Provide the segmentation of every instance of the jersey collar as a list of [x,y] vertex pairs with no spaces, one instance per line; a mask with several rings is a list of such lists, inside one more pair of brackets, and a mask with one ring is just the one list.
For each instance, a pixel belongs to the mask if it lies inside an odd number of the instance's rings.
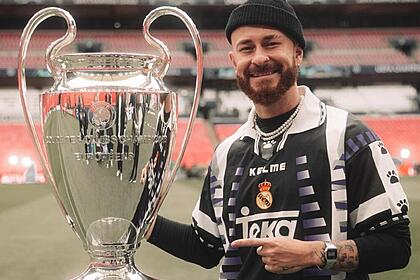
[[[311,91],[307,86],[298,86],[298,90],[299,94],[305,96],[303,102],[302,106],[287,134],[294,134],[303,132],[317,127],[323,124],[325,120],[325,104],[318,99]],[[246,123],[248,127],[252,128],[254,124],[255,107],[253,107],[248,117],[247,123]],[[253,128],[250,136],[256,139],[256,132]]]

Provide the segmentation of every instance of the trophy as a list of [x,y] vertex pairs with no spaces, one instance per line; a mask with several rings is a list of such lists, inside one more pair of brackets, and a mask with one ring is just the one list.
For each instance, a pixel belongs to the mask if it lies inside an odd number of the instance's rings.
[[[134,263],[134,254],[158,211],[174,179],[190,136],[197,110],[203,75],[203,53],[199,34],[194,24],[187,14],[175,7],[159,7],[150,12],[143,21],[144,38],[151,46],[158,49],[160,55],[125,53],[80,53],[60,54],[61,50],[76,38],[76,25],[72,16],[63,9],[51,7],[37,12],[26,25],[20,40],[18,63],[18,86],[25,119],[37,150],[46,176],[51,183],[54,195],[68,223],[81,240],[91,259],[88,269],[75,279],[81,280],[152,279],[139,271]],[[178,157],[173,154],[176,136],[178,116],[177,94],[166,87],[163,81],[171,60],[170,53],[164,43],[150,34],[149,27],[155,20],[164,15],[176,16],[185,24],[193,40],[197,57],[195,89],[191,111]],[[41,22],[52,16],[64,17],[68,28],[65,35],[50,44],[46,51],[46,66],[54,81],[53,87],[40,95],[42,137],[37,135],[28,107],[25,72],[26,53],[33,32]]]

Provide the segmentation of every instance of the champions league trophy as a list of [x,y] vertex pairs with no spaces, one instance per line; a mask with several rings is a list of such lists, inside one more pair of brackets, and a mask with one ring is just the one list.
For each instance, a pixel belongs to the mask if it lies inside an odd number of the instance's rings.
[[[121,53],[84,53],[58,54],[76,38],[76,26],[73,17],[63,9],[52,7],[41,10],[32,17],[23,31],[20,42],[18,72],[19,92],[26,122],[38,151],[44,171],[51,182],[56,199],[69,224],[83,243],[91,258],[91,262],[87,270],[75,279],[82,280],[153,279],[141,273],[133,262],[135,252],[167,194],[179,166],[189,138],[197,110],[203,72],[203,54],[199,34],[192,20],[182,11],[173,7],[160,7],[150,12],[143,21],[144,37],[149,44],[159,50],[160,55]],[[178,158],[172,162],[178,117],[177,95],[166,87],[162,80],[168,69],[171,55],[164,43],[149,34],[149,27],[152,22],[163,15],[171,15],[180,18],[187,27],[193,40],[197,57],[197,74],[192,108]],[[44,20],[53,16],[61,16],[67,21],[68,30],[63,37],[51,43],[46,52],[46,65],[54,80],[54,86],[40,95],[42,137],[38,137],[28,107],[26,91],[25,66],[28,45],[35,28]]]

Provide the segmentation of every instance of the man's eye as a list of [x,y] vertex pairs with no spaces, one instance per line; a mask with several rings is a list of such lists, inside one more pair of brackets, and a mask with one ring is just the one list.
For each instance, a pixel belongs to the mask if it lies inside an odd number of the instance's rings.
[[248,52],[252,51],[253,48],[251,47],[242,47],[238,50],[241,52]]
[[275,47],[279,45],[279,43],[277,42],[270,42],[265,45],[268,47]]

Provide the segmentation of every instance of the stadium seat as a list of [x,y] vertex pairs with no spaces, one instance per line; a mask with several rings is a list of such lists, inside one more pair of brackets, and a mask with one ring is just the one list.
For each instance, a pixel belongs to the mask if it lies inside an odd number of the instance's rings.
[[408,149],[410,153],[409,159],[420,164],[420,148],[419,144],[420,134],[420,116],[412,116],[401,116],[379,117],[364,117],[363,120],[366,124],[374,130],[384,143],[391,155],[395,158],[401,160],[401,149]]
[[[23,181],[24,175],[26,168],[23,161],[24,157],[28,157],[34,162],[38,173],[42,173],[42,169],[38,159],[38,157],[31,138],[30,138],[28,130],[24,124],[18,124],[0,123],[0,179],[7,177],[14,178],[12,182],[21,180]],[[41,128],[37,127],[39,134]],[[10,158],[14,156],[14,159]]]
[[[390,42],[394,38],[401,36],[410,37],[420,43],[420,28],[397,28],[373,29],[366,28],[364,29],[348,29],[344,30],[332,29],[308,30],[304,32],[307,40],[312,42],[313,48],[306,57],[305,65],[317,65],[322,64],[343,66],[348,65],[406,64],[419,62],[418,50],[410,57],[395,49]],[[64,49],[63,53],[76,51],[76,45],[92,39],[102,44],[103,52],[129,52],[159,55],[159,51],[151,47],[144,39],[140,30],[132,31],[79,31],[74,43]],[[151,34],[166,44],[171,52],[173,60],[172,67],[179,68],[192,68],[195,64],[194,60],[183,48],[183,42],[191,42],[191,38],[187,31],[156,31]],[[231,67],[226,54],[230,47],[226,39],[224,32],[205,30],[200,32],[202,41],[208,43],[209,49],[205,56],[205,67],[210,68]],[[48,45],[63,35],[60,31],[41,30],[35,33],[29,47],[27,68],[45,68],[45,51]],[[0,39],[1,44],[0,53],[0,68],[15,68],[17,63],[15,59],[17,53],[20,36],[20,30],[1,32]]]
[[[191,137],[187,146],[183,159],[180,166],[186,169],[190,169],[195,166],[207,167],[210,162],[213,152],[213,144],[212,144],[206,127],[205,126],[205,119],[197,118],[194,124],[192,131]],[[187,119],[180,119],[178,123],[178,131],[176,141],[176,143],[173,160],[179,155],[182,139],[185,134],[187,126]]]
[[218,136],[219,141],[221,141],[230,136],[240,127],[240,124],[215,124],[214,127],[216,132],[217,138]]

